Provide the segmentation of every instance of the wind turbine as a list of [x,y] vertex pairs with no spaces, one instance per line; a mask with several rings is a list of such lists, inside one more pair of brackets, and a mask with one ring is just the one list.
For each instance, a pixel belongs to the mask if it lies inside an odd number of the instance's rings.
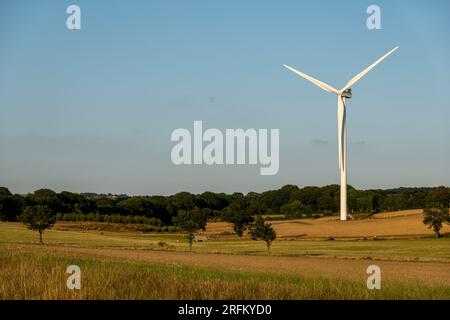
[[352,97],[352,93],[350,87],[358,81],[378,64],[399,48],[398,46],[388,52],[354,77],[340,90],[338,90],[325,83],[320,81],[285,64],[283,66],[291,71],[316,85],[326,91],[337,95],[338,97],[337,107],[338,129],[338,142],[339,158],[340,180],[340,220],[347,220],[348,215],[347,212],[347,185],[346,176],[347,172],[346,137],[346,99],[350,99]]

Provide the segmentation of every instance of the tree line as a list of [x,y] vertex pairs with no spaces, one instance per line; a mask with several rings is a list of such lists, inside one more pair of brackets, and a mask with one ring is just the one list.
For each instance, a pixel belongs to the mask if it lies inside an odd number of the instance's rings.
[[[252,220],[252,216],[281,214],[288,218],[297,218],[314,216],[331,215],[339,212],[339,185],[330,185],[319,187],[309,186],[301,188],[294,185],[286,185],[278,189],[263,192],[235,193],[231,194],[208,192],[197,194],[182,192],[167,196],[134,196],[87,193],[75,193],[64,191],[58,193],[49,189],[40,189],[25,195],[13,194],[5,187],[0,187],[0,221],[18,221],[18,217],[30,206],[45,206],[56,214],[55,219],[69,221],[95,221],[129,223],[143,223],[158,226],[172,226],[180,211],[198,211],[209,220],[221,220],[235,222],[235,233],[242,234],[244,226]],[[450,188],[444,186],[429,188],[410,188],[359,190],[348,186],[348,208],[351,213],[365,212],[370,213],[411,209],[450,207]]]
[[[264,240],[269,254],[271,244],[276,238],[276,233],[271,224],[267,223],[262,214],[282,214],[289,218],[307,217],[320,212],[324,215],[330,215],[337,212],[339,203],[339,187],[335,185],[320,187],[306,187],[302,188],[292,185],[286,185],[279,189],[259,193],[251,192],[246,195],[239,193],[228,194],[207,192],[197,195],[185,192],[166,197],[160,196],[101,195],[88,193],[78,194],[65,191],[57,193],[49,189],[40,189],[26,195],[12,194],[6,187],[0,187],[0,219],[8,221],[22,221],[28,228],[39,232],[39,239],[41,244],[44,230],[51,228],[57,220],[72,221],[96,221],[118,223],[135,223],[152,225],[151,231],[172,231],[185,231],[190,248],[198,230],[205,229],[208,221],[221,219],[232,224],[234,232],[241,238],[246,230],[253,240]],[[350,186],[348,192],[349,208],[351,212],[359,211],[373,213],[385,210],[395,210],[425,208],[423,223],[430,227],[438,239],[443,223],[450,223],[450,188],[441,186],[436,188],[402,188],[386,190],[357,190]]]

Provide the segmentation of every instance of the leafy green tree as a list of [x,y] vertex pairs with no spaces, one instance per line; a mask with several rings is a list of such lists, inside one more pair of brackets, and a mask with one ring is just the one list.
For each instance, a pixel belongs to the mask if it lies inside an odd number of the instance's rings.
[[170,197],[171,203],[176,209],[177,211],[182,210],[190,210],[194,208],[196,206],[195,201],[195,196],[188,192],[180,192]]
[[447,208],[450,206],[450,189],[443,186],[440,186],[436,188],[436,189],[431,195],[432,202],[433,206],[437,206]]
[[39,233],[39,239],[41,244],[43,244],[42,236],[45,229],[49,229],[55,224],[56,220],[56,215],[53,210],[49,207],[44,205],[37,205],[33,206],[27,206],[19,217],[19,220],[23,222],[27,227],[28,229],[40,232]]
[[347,190],[347,198],[348,210],[352,213],[358,210],[358,204],[357,200],[359,196],[359,191],[350,185],[348,185]]
[[173,219],[178,213],[177,207],[173,205],[170,197],[158,196],[150,196],[149,199],[150,200],[154,217],[160,219],[163,224],[171,224]]
[[297,217],[295,218],[301,217],[302,214],[304,210],[304,207],[300,200],[295,200],[293,201],[283,205],[280,210],[282,214],[284,214],[288,217]]
[[321,194],[321,189],[323,188],[308,186],[296,191],[294,191],[291,195],[290,201],[291,200],[299,200],[301,203],[310,208],[311,211],[315,211],[318,210],[318,205],[317,207],[318,200]]
[[253,215],[257,212],[254,212],[254,207],[249,205],[244,199],[240,199],[233,202],[227,207],[223,211],[223,219],[227,222],[231,223],[233,225],[233,229],[239,237],[242,237],[244,232],[248,227],[254,220]]
[[329,213],[333,212],[333,210],[335,202],[334,198],[332,196],[325,194],[318,199],[318,209],[322,211],[324,213]]
[[226,198],[226,195],[222,193],[218,194],[211,192],[205,192],[198,196],[198,201],[203,203],[202,208],[206,207],[213,210],[221,210],[230,204]]
[[110,198],[104,197],[99,197],[101,198],[97,198],[93,199],[98,212],[101,214],[110,215],[114,214],[116,210],[116,204],[114,200]]
[[275,213],[279,212],[281,206],[289,201],[291,197],[291,193],[295,192],[297,190],[288,185],[276,190],[270,190],[262,193],[260,198],[262,203],[270,212]]
[[192,250],[192,243],[195,237],[195,233],[199,230],[205,230],[207,222],[207,217],[199,208],[195,207],[194,209],[190,210],[180,210],[177,216],[173,218],[173,223],[188,234],[186,237],[188,239],[190,250]]
[[43,205],[48,207],[52,210],[55,211],[59,211],[60,209],[60,200],[57,193],[49,189],[39,189],[28,195],[27,196],[28,201],[32,203],[30,204],[37,205]]
[[422,192],[415,192],[410,198],[408,201],[408,208],[417,209],[423,208],[426,207],[426,193]]
[[62,191],[61,193],[57,194],[58,200],[58,212],[67,213],[88,213],[95,212],[97,209],[95,202],[91,199],[86,198],[84,195],[70,192],[66,191]]
[[123,200],[118,202],[117,206],[120,210],[120,212],[126,215],[144,215],[148,217],[153,216],[153,206],[151,200],[147,197],[138,196],[134,196]]
[[424,212],[424,216],[423,223],[428,226],[429,229],[433,229],[435,233],[435,237],[438,238],[440,237],[440,231],[444,222],[450,224],[450,219],[449,208],[431,208],[429,209],[425,209]]
[[271,224],[265,222],[265,221],[261,216],[257,216],[255,222],[250,229],[250,235],[253,241],[254,240],[260,239],[266,242],[266,245],[268,254],[270,254],[270,247],[272,243],[276,238],[276,233]]
[[0,187],[0,220],[5,221],[16,221],[16,218],[22,210],[25,201],[23,197],[19,195],[13,195],[8,189],[4,187]]

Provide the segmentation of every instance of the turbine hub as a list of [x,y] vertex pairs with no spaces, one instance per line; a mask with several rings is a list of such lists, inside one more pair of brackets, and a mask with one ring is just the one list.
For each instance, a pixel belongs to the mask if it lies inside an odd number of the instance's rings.
[[348,99],[352,98],[352,93],[351,89],[346,89],[343,93],[342,91],[341,97]]

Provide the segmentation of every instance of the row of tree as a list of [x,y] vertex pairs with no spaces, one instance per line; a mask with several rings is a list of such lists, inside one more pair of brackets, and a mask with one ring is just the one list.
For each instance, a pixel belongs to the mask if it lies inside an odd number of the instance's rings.
[[[0,220],[9,221],[16,221],[27,206],[44,205],[56,213],[65,214],[78,214],[89,215],[89,219],[96,221],[104,221],[106,216],[112,217],[121,216],[139,216],[150,218],[156,223],[162,225],[172,225],[180,210],[190,211],[194,209],[201,211],[207,216],[207,220],[248,221],[251,216],[262,214],[283,214],[289,217],[301,217],[315,214],[330,215],[339,212],[339,185],[330,185],[322,187],[308,187],[300,188],[294,185],[286,185],[279,189],[266,191],[261,193],[251,192],[245,195],[241,193],[226,194],[222,193],[205,192],[201,194],[193,194],[186,192],[182,192],[169,196],[153,196],[101,195],[89,193],[74,193],[65,191],[57,193],[49,189],[40,189],[26,195],[12,194],[6,187],[0,187]],[[350,212],[375,212],[450,206],[450,188],[446,187],[426,188],[403,188],[384,190],[357,190],[349,185],[348,190],[348,206]],[[80,215],[66,215],[67,219],[81,217]],[[124,221],[139,220],[136,218],[124,219]],[[234,230],[239,234],[241,230]]]
[[[319,201],[325,197],[329,197],[328,206],[322,208],[324,214],[334,214],[334,197],[340,198],[335,185],[320,188],[308,187],[301,189],[296,186],[288,185],[278,190],[268,191],[260,194],[251,192],[245,196],[239,193],[230,195],[207,192],[200,195],[181,193],[168,197],[135,197],[107,195],[77,194],[66,192],[57,193],[48,189],[41,189],[27,195],[14,195],[6,188],[0,188],[0,216],[5,220],[18,220],[26,224],[28,228],[39,232],[41,244],[43,231],[52,227],[57,220],[74,221],[101,221],[105,222],[150,224],[159,226],[170,218],[169,224],[186,232],[188,241],[191,247],[196,231],[206,228],[208,220],[220,218],[232,224],[234,232],[241,238],[247,229],[250,237],[255,240],[260,239],[266,242],[268,252],[270,253],[270,245],[276,238],[276,233],[272,226],[264,220],[261,213],[283,213],[287,216],[296,217],[311,214],[313,199],[318,197]],[[425,207],[423,223],[432,228],[438,238],[443,223],[450,223],[449,209],[450,205],[450,189],[445,187],[437,188],[411,188],[407,189],[358,191],[352,188],[350,190],[352,194],[361,193],[357,199],[369,198],[369,206],[366,211],[373,212],[386,205],[385,209],[389,210]],[[123,212],[111,214],[100,213],[101,204],[109,203],[111,212]],[[405,204],[409,203],[412,207],[395,208],[389,207],[399,205],[403,199]],[[86,203],[90,209],[90,213],[81,213]],[[165,216],[157,211],[158,203]]]
[[[276,238],[276,233],[271,224],[266,222],[261,215],[255,217],[251,216],[244,220],[240,219],[237,220],[229,217],[227,221],[233,225],[233,228],[239,237],[242,237],[245,230],[248,230],[252,240],[263,240],[266,244],[268,253],[270,253],[270,248],[271,244]],[[195,233],[200,230],[205,230],[208,219],[207,214],[203,211],[197,208],[190,210],[180,210],[177,216],[173,218],[173,223],[182,230],[186,232],[190,248],[192,248],[192,243],[195,237]]]

